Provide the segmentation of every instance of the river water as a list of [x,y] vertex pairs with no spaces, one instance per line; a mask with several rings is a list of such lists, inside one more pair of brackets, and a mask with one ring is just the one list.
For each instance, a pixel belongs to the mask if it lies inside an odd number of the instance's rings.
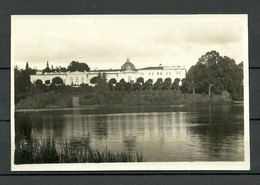
[[80,148],[86,141],[89,136],[92,148],[102,151],[106,148],[113,152],[130,152],[134,154],[137,152],[143,154],[144,161],[150,162],[201,161],[244,161],[244,128],[243,105],[236,104],[234,105],[220,105],[160,106],[142,107],[138,106],[126,107],[108,107],[83,109],[22,112],[15,112],[15,126],[16,142],[22,140],[28,141],[34,138],[38,139],[53,138],[57,143],[66,141],[74,144],[76,148]]

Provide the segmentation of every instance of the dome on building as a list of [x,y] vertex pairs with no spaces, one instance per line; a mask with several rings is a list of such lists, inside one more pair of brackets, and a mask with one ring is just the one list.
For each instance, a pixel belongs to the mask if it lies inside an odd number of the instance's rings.
[[121,66],[121,70],[124,71],[135,71],[136,70],[134,65],[131,63],[129,58],[127,58],[125,63]]

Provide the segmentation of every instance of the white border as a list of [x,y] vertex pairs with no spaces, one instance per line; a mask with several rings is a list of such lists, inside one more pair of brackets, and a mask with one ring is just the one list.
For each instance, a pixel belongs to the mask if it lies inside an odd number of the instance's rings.
[[[143,171],[160,170],[250,170],[250,152],[249,129],[249,93],[248,52],[248,14],[228,15],[204,14],[206,15],[172,15],[175,16],[200,16],[205,17],[209,16],[224,17],[226,16],[231,17],[240,17],[244,24],[244,34],[243,38],[245,43],[243,50],[244,59],[243,63],[244,71],[244,159],[246,160],[239,162],[153,162],[131,163],[86,163],[60,164],[39,164],[17,165],[14,164],[15,134],[14,101],[14,49],[12,46],[12,41],[13,37],[12,30],[12,25],[11,28],[11,112],[10,116],[11,120],[11,171],[122,171],[122,170],[126,171],[145,170]],[[168,15],[136,15],[139,16],[170,16]],[[11,17],[11,25],[13,19],[16,15]],[[108,16],[121,16],[119,15],[105,15]],[[126,16],[134,16],[132,15],[123,15]]]

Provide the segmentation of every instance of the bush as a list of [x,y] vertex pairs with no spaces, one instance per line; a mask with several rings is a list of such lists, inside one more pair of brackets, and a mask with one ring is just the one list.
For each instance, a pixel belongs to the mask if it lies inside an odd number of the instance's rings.
[[69,95],[58,93],[54,93],[52,90],[51,92],[44,94],[37,94],[31,97],[27,97],[26,99],[22,99],[17,105],[16,108],[19,109],[31,109],[51,107],[63,108],[66,107],[72,107],[72,97]]

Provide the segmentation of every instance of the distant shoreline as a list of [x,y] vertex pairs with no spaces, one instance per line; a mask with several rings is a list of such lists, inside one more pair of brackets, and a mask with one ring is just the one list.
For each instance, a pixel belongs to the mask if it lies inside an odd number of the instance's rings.
[[[114,105],[84,105],[76,107],[60,108],[43,108],[25,109],[15,109],[15,112],[38,112],[51,111],[68,110],[83,110],[90,109],[103,108],[108,107],[112,108],[121,107],[137,107],[135,106],[144,107],[182,107],[187,106],[192,104],[176,104],[168,105],[170,104],[164,105],[155,105],[157,104],[151,105],[124,105],[116,104]],[[211,104],[214,105],[243,105],[243,101],[233,101],[232,103],[222,104]],[[198,105],[209,105],[207,104],[195,104]]]

